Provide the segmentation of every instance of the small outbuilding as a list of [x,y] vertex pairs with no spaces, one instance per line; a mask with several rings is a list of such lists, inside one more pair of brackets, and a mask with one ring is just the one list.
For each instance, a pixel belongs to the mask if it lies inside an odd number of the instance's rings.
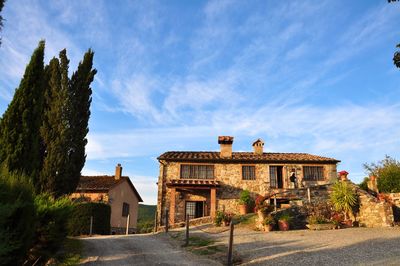
[[110,222],[112,234],[122,234],[126,232],[127,223],[129,226],[129,233],[136,233],[139,203],[143,201],[133,184],[128,176],[122,176],[122,167],[120,163],[116,167],[114,176],[105,175],[99,176],[81,176],[80,181],[75,192],[71,196],[72,199],[81,201],[94,202],[103,202],[109,204],[111,207],[111,217]]

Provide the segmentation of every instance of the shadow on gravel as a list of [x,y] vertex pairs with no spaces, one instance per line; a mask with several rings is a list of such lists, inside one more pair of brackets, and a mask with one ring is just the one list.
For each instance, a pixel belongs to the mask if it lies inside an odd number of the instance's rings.
[[312,265],[400,265],[400,237],[388,239],[378,238],[339,248],[327,248],[328,245],[324,246],[318,245],[293,245],[289,242],[281,242],[269,243],[265,241],[259,241],[249,244],[247,243],[237,244],[236,248],[238,249],[243,257],[244,261],[248,261],[251,256],[251,261],[243,264],[246,265]]

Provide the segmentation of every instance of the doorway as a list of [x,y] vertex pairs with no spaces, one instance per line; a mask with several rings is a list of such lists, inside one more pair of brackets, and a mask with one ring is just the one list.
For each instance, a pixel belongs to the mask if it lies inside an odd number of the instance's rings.
[[192,219],[202,217],[204,216],[204,202],[202,201],[186,201],[186,205],[185,212],[189,217],[189,219]]
[[273,188],[283,188],[284,183],[283,180],[283,166],[270,166],[270,187]]

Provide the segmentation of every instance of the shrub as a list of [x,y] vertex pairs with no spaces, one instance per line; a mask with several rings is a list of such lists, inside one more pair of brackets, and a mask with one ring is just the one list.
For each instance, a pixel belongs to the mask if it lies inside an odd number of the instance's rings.
[[343,212],[345,216],[346,221],[347,219],[347,214],[351,212],[356,205],[357,203],[357,196],[355,192],[349,185],[347,182],[344,182],[336,181],[332,188],[332,192],[330,196],[330,200],[334,207],[336,211]]
[[6,173],[0,175],[0,263],[6,265],[22,265],[27,252],[31,245],[34,233],[35,213],[33,195],[33,187],[24,177],[19,175]]
[[89,203],[79,203],[74,205],[70,218],[68,222],[68,234],[73,236],[85,234],[90,234],[90,217],[93,216],[93,233],[98,234],[110,234],[110,224],[111,208],[108,204],[102,203],[97,203],[91,202]]
[[395,159],[390,157],[391,156],[386,156],[383,160],[376,163],[368,164],[364,164],[364,168],[366,169],[369,174],[378,177],[377,181],[377,185],[380,192],[387,193],[395,193],[400,192],[400,162]]
[[241,190],[240,196],[239,203],[245,205],[249,206],[253,204],[254,204],[254,202],[250,195],[250,192],[247,190],[243,190],[242,192]]
[[267,215],[269,216],[265,217],[262,223],[264,225],[275,225],[276,223],[276,222],[273,216],[271,215]]
[[223,221],[224,221],[224,212],[220,211],[217,211],[215,218],[214,217],[214,222],[216,226],[221,226]]
[[47,258],[53,255],[62,245],[67,235],[67,222],[71,212],[72,206],[72,202],[66,197],[55,199],[49,194],[45,193],[36,196],[34,201],[35,205],[37,220],[36,225],[34,246],[30,254],[36,258],[40,257]]
[[369,178],[367,177],[365,177],[361,183],[359,185],[360,188],[366,191],[370,190],[368,188],[368,186]]
[[324,216],[312,215],[314,216],[309,216],[307,220],[308,223],[311,224],[325,224],[330,223],[330,220],[326,219]]

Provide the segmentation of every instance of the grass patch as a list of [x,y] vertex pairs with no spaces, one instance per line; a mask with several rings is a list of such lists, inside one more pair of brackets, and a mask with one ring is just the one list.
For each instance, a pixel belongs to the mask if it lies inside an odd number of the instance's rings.
[[233,219],[234,219],[234,223],[238,226],[243,226],[247,227],[249,226],[253,226],[255,225],[255,221],[257,217],[257,214],[251,213],[250,214],[242,215],[235,216]]
[[82,257],[81,257],[83,246],[81,241],[77,239],[70,238],[66,238],[68,239],[65,239],[62,252],[57,256],[56,261],[57,261],[56,265],[65,266],[67,266],[78,265]]
[[209,239],[203,238],[196,236],[191,236],[193,237],[189,237],[189,246],[201,247],[206,246],[207,246],[214,243],[215,242]]

